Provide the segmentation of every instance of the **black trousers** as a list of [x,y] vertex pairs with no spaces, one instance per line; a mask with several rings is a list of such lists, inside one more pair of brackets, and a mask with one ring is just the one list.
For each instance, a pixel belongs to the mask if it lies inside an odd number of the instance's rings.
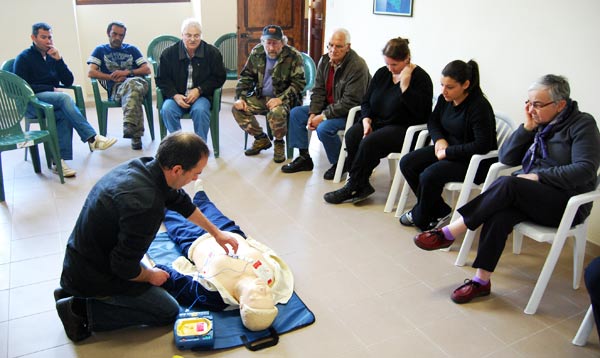
[[[565,191],[539,182],[512,176],[504,176],[499,178],[484,192],[457,210],[462,216],[466,225],[472,231],[482,225],[477,256],[472,266],[493,272],[504,249],[508,235],[512,232],[514,225],[523,221],[531,221],[544,226],[557,227],[560,223],[564,211],[571,194]],[[579,214],[575,216],[574,224],[581,223],[584,219]]]
[[597,257],[586,267],[584,275],[585,283],[587,289],[590,297],[597,331],[600,338],[600,269],[600,257]]
[[452,208],[443,200],[442,196],[443,188],[446,183],[455,181],[462,182],[466,174],[468,167],[468,162],[464,162],[444,160],[438,160],[434,151],[434,146],[427,146],[408,153],[400,160],[400,169],[404,177],[417,198],[417,202],[412,211],[412,217],[415,225],[423,230],[425,230],[430,222],[438,218],[443,217],[451,212]]
[[370,134],[363,138],[364,128],[361,120],[352,126],[345,134],[345,141],[348,154],[346,160],[346,165],[350,165],[349,174],[350,180],[350,184],[358,187],[362,187],[367,185],[372,172],[378,165],[381,159],[394,152],[401,152],[407,127],[399,125],[386,125],[379,128],[375,128]]

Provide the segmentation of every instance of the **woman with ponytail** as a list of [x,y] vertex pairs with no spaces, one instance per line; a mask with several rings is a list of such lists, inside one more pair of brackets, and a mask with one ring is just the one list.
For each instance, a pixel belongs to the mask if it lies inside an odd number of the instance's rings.
[[[460,60],[455,60],[446,65],[442,71],[441,84],[441,93],[427,125],[433,145],[410,152],[403,157],[400,163],[400,168],[404,177],[417,198],[416,205],[400,217],[400,224],[407,226],[416,226],[424,231],[440,227],[448,222],[452,209],[442,198],[442,192],[445,184],[449,182],[463,182],[471,157],[475,154],[483,154],[497,148],[495,119],[492,107],[484,95],[480,87],[478,64],[472,60],[467,63]],[[476,181],[484,179],[491,162],[480,166]]]

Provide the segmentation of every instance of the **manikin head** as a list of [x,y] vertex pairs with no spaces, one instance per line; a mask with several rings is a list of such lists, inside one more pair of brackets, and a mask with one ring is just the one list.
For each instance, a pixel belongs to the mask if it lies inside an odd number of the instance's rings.
[[273,299],[273,295],[270,288],[264,280],[260,278],[250,278],[239,283],[239,293],[240,313],[243,325],[248,329],[252,331],[258,331],[263,330],[271,326],[277,315],[278,311]]

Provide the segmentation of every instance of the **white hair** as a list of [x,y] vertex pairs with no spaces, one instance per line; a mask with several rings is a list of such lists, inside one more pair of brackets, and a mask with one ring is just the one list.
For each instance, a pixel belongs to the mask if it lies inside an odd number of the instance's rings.
[[345,43],[346,45],[351,43],[351,36],[348,30],[344,28],[338,28],[336,29],[335,29],[330,37],[330,38],[334,36],[335,34],[339,33],[343,35],[344,37]]
[[200,23],[197,19],[193,18],[188,18],[183,21],[181,28],[181,33],[183,34],[187,28],[191,27],[196,28],[201,34],[202,32],[202,27]]

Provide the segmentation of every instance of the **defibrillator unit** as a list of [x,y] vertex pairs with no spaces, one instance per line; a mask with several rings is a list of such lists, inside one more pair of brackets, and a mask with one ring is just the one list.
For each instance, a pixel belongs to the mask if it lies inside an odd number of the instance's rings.
[[180,313],[174,325],[174,337],[177,348],[181,350],[196,349],[210,349],[214,343],[213,317],[209,311],[201,311],[197,312],[184,312]]

